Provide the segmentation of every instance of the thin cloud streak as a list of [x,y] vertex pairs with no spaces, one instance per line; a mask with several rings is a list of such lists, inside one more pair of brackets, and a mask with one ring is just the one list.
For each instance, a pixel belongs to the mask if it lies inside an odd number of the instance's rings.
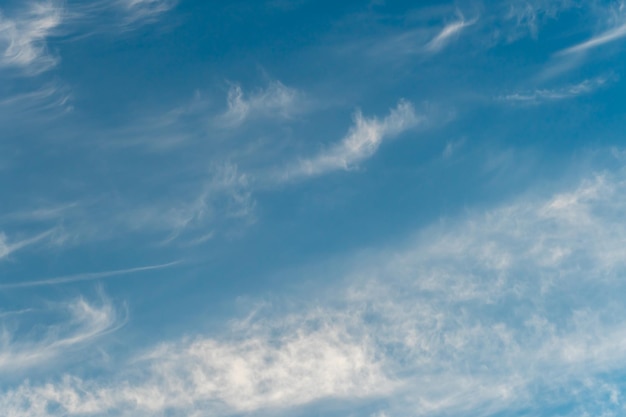
[[55,229],[51,229],[35,236],[17,241],[18,242],[9,243],[7,236],[2,232],[0,232],[0,260],[6,258],[15,252],[23,248],[37,243],[53,235],[57,230]]
[[76,201],[71,203],[48,207],[43,207],[35,209],[23,210],[18,212],[10,213],[0,217],[11,220],[24,221],[31,221],[35,222],[40,221],[55,220],[61,218],[69,211],[80,206]]
[[56,285],[64,284],[83,281],[89,281],[143,272],[168,268],[181,264],[183,261],[179,260],[163,264],[152,265],[125,269],[100,272],[90,273],[84,273],[34,281],[12,283],[0,284],[0,290],[14,289]]
[[25,123],[32,125],[38,122],[44,122],[51,121],[72,112],[73,108],[72,101],[73,95],[70,88],[65,85],[57,83],[51,83],[34,90],[20,92],[0,98],[0,122],[7,126],[16,124]]
[[24,309],[12,311],[0,311],[0,319],[4,319],[8,317],[12,317],[21,315],[29,313],[34,311],[33,309],[29,308],[28,309]]
[[455,36],[459,34],[467,27],[472,25],[476,23],[477,19],[474,19],[470,21],[466,21],[462,18],[455,22],[449,24],[444,27],[438,35],[434,38],[426,45],[426,49],[431,52],[437,52],[441,51],[444,47],[448,45],[453,38]]
[[507,102],[514,104],[539,104],[544,102],[564,100],[574,98],[579,96],[591,94],[606,85],[611,80],[607,77],[595,77],[597,78],[588,79],[576,84],[556,89],[540,89],[530,92],[514,93],[498,97],[497,100]]
[[556,55],[561,56],[583,53],[589,50],[597,48],[608,43],[610,43],[626,37],[626,23],[604,32],[586,41],[558,52]]

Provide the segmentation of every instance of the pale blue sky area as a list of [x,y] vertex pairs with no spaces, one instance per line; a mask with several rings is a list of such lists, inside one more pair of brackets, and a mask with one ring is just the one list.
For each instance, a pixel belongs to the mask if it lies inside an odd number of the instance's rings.
[[349,416],[370,417],[505,416],[618,417],[626,414],[626,305],[626,180],[625,101],[626,2],[602,0],[402,1],[214,0],[0,0],[0,417],[78,417]]

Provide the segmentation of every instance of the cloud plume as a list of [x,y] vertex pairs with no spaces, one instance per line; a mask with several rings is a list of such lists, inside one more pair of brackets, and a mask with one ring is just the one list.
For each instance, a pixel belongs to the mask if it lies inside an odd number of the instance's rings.
[[392,138],[418,125],[421,121],[421,117],[417,115],[412,104],[402,99],[395,108],[391,109],[389,113],[384,119],[372,118],[366,118],[358,111],[354,117],[354,124],[344,138],[338,143],[328,148],[312,158],[302,159],[296,164],[289,167],[279,175],[284,180],[291,180],[306,177],[312,177],[338,170],[347,170],[352,168],[360,162],[369,158],[374,155],[384,140]]

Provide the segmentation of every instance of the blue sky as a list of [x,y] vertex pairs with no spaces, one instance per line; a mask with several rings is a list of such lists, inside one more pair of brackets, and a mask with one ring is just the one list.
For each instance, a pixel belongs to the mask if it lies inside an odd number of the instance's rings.
[[626,208],[625,85],[626,2],[598,0],[408,1],[239,0],[231,1],[162,0],[22,1],[0,0],[0,415],[9,417],[114,416],[356,416],[373,417],[468,416],[620,417],[626,410],[626,306]]

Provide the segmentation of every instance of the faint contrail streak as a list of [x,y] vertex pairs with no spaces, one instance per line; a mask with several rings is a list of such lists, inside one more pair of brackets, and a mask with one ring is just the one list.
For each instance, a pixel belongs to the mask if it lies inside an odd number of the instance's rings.
[[81,281],[87,281],[100,279],[146,271],[155,270],[166,268],[182,263],[182,261],[175,261],[169,263],[131,268],[118,270],[77,274],[51,278],[41,280],[11,283],[0,284],[0,290],[31,287],[56,285]]

